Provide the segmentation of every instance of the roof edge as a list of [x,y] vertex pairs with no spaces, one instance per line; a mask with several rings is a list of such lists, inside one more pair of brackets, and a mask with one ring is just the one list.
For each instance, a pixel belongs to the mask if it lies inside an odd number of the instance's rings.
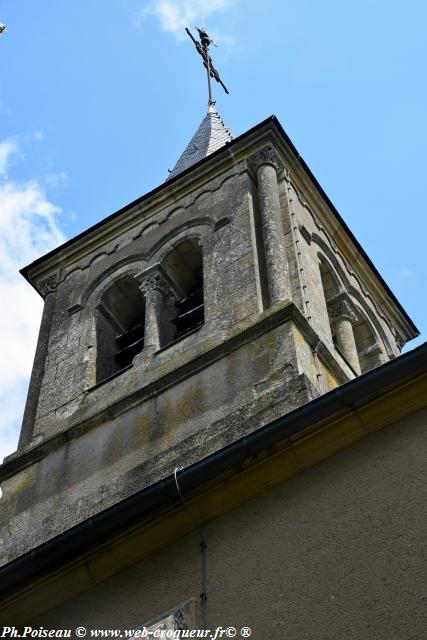
[[[203,459],[180,471],[180,488],[185,493],[197,490],[238,466],[246,465],[263,453],[298,435],[302,435],[315,425],[322,429],[326,420],[333,423],[333,418],[347,412],[351,413],[385,395],[391,393],[427,373],[427,342],[415,349],[327,393],[241,438]],[[165,507],[175,507],[182,503],[176,488],[176,477],[172,474],[126,498],[17,558],[0,568],[0,595],[11,596],[18,591],[24,582],[37,579],[45,572],[56,570],[61,562],[68,562],[82,554],[88,553],[91,546],[97,545],[102,540]]]

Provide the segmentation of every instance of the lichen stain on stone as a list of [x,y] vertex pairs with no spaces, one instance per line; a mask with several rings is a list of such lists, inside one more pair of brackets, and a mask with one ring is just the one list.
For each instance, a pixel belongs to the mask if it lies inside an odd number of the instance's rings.
[[195,385],[181,394],[177,393],[176,394],[174,403],[170,400],[166,401],[163,407],[164,411],[163,415],[165,424],[169,425],[168,431],[171,437],[174,438],[176,431],[176,426],[180,425],[192,419],[201,412],[200,401],[201,393],[200,384],[195,384]]
[[102,465],[110,465],[128,453],[128,445],[127,438],[124,437],[124,429],[111,430],[107,444],[102,454]]
[[282,336],[279,335],[277,331],[270,331],[263,336],[263,339],[265,346],[266,349],[274,350],[277,349],[280,344]]
[[256,394],[267,392],[272,393],[279,387],[283,387],[283,392],[285,389],[285,383],[294,373],[294,368],[292,364],[288,363],[289,364],[282,364],[282,366],[270,371],[264,378],[258,381],[253,385],[253,389]]
[[134,432],[137,436],[138,440],[145,442],[149,435],[150,427],[150,420],[148,414],[143,414],[145,415],[138,416],[135,422],[134,428]]
[[13,476],[3,483],[3,499],[10,500],[16,500],[24,491],[33,489],[35,477],[35,470],[34,465],[29,467],[28,467],[18,474]]
[[320,362],[321,371],[322,373],[325,377],[327,381],[327,384],[329,389],[333,389],[337,387],[338,386],[338,382],[329,369],[325,366],[323,362]]
[[294,339],[299,347],[304,348],[307,344],[305,339],[304,337],[298,329],[297,329],[294,324],[293,329]]
[[153,420],[150,415],[150,409],[147,409],[142,415],[140,414],[133,418],[129,425],[129,429],[126,436],[126,450],[125,455],[129,454],[129,450],[136,451],[140,450],[145,452],[149,451],[155,442],[158,435],[153,433],[154,429]]
[[264,358],[268,352],[270,345],[268,341],[266,341],[264,336],[262,340],[257,340],[253,342],[248,345],[248,350],[249,356],[252,361],[260,358]]

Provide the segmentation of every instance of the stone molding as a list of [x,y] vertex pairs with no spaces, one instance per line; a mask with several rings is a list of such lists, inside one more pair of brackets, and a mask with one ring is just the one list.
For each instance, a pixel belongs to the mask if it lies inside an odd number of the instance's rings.
[[[280,305],[255,317],[253,324],[245,325],[241,332],[234,333],[234,328],[225,339],[222,335],[217,342],[212,342],[206,352],[199,352],[197,347],[189,360],[170,371],[134,390],[126,397],[125,401],[131,403],[144,401],[155,393],[159,394],[173,382],[177,384],[205,368],[215,361],[229,354],[243,344],[252,342],[265,333],[285,322],[292,321],[311,345],[318,344],[318,354],[337,378],[343,383],[348,379],[337,361],[327,346],[320,342],[317,334],[295,304],[290,301],[285,301]],[[47,455],[63,446],[64,431],[51,436],[33,447],[9,455],[0,467],[0,481],[3,481],[26,467],[36,463]],[[93,415],[75,416],[74,421],[67,425],[67,438],[72,439],[89,432],[99,424],[99,420],[108,417],[115,417],[123,412],[123,397],[113,398],[109,408]],[[85,391],[87,397],[101,385],[95,385]]]
[[274,167],[276,171],[277,177],[281,176],[284,170],[284,166],[280,158],[274,148],[270,144],[257,152],[248,159],[248,166],[256,176],[258,170],[261,166],[268,165]]
[[309,245],[311,245],[312,239],[312,235],[304,225],[300,225],[299,228],[299,230],[302,236],[306,241]]
[[393,328],[392,331],[393,336],[397,347],[399,350],[400,351],[402,349],[406,342],[402,336]]
[[58,281],[58,277],[56,273],[54,273],[39,283],[38,284],[38,289],[43,298],[46,298],[47,295],[55,291],[57,287]]
[[348,319],[353,325],[358,321],[359,317],[354,305],[347,293],[342,293],[327,302],[328,315],[335,320],[342,318]]

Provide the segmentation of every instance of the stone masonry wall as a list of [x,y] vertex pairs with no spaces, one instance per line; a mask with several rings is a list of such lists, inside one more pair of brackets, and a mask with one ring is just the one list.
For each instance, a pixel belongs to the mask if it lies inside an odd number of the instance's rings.
[[[225,446],[234,440],[312,399],[318,395],[315,363],[300,334],[296,335],[292,321],[282,322],[277,326],[266,331],[256,325],[239,326],[242,340],[232,340],[227,351],[204,366],[201,358],[191,374],[172,372],[173,383],[155,391],[149,381],[156,379],[155,365],[147,370],[145,395],[134,395],[125,406],[114,405],[114,399],[136,383],[137,371],[131,369],[87,394],[84,407],[80,410],[80,426],[67,441],[3,483],[3,497],[1,501],[1,537],[3,541],[0,563],[6,562],[127,496],[173,472],[176,467],[186,466]],[[173,358],[184,365],[194,358],[196,347],[176,353],[173,346],[165,350],[163,362]],[[209,340],[205,338],[204,348],[209,348]]]
[[[3,495],[0,505],[0,528],[3,545],[0,562],[6,562],[182,466],[186,466],[355,376],[333,343],[319,267],[319,253],[328,257],[344,288],[372,319],[387,358],[398,352],[388,323],[326,233],[295,187],[277,152],[269,144],[216,177],[206,178],[184,195],[172,186],[168,200],[142,211],[131,226],[122,221],[122,231],[59,270],[56,289],[49,293],[53,317],[32,438],[17,455],[41,452],[2,483]],[[153,300],[163,300],[166,309],[175,285],[164,271],[165,257],[184,240],[199,244],[203,254],[204,324],[183,338],[170,344],[147,332],[155,325],[158,309],[141,284],[147,274],[156,270]],[[105,293],[125,276],[144,290],[145,313],[153,324],[146,324],[146,345],[129,366],[101,383],[97,378],[97,350],[101,344],[97,311]]]
[[[70,314],[69,310],[92,282],[109,283],[119,268],[126,273],[126,266],[138,265],[133,271],[140,271],[163,258],[177,241],[190,237],[200,238],[203,248],[205,315],[204,333],[213,337],[229,326],[260,310],[259,289],[254,252],[253,214],[248,186],[248,177],[245,173],[225,177],[207,185],[194,194],[185,208],[181,202],[177,202],[173,213],[162,211],[154,215],[147,230],[128,242],[111,254],[102,256],[84,269],[77,265],[71,275],[60,283],[57,290],[56,307],[49,344],[49,349],[37,412],[34,435],[47,437],[64,428],[63,421],[75,412],[84,397],[85,391],[95,384],[93,361],[96,357],[96,345],[93,334],[93,317],[97,302],[96,289],[77,312]],[[223,221],[217,230],[214,225],[219,221]],[[157,222],[166,217],[165,223]],[[140,361],[137,366],[144,367]]]

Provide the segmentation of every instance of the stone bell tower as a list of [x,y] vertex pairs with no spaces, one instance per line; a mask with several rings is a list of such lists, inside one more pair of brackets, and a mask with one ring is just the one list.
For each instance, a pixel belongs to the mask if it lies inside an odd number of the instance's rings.
[[4,564],[179,469],[188,466],[351,379],[396,357],[404,343],[416,335],[415,328],[308,168],[275,117],[269,118],[234,139],[213,104],[167,180],[161,185],[25,268],[22,274],[46,301],[18,450],[1,467],[3,547],[0,560]]

